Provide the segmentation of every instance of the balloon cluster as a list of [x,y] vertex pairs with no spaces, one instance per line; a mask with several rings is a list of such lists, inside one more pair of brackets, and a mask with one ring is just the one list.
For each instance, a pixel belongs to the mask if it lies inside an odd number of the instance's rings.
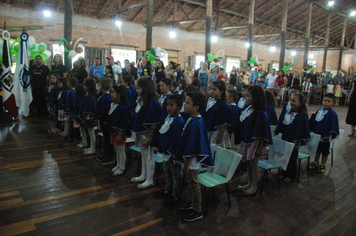
[[153,47],[151,47],[151,49],[146,51],[147,59],[147,61],[151,63],[153,65],[157,64],[156,63],[156,59],[157,55],[156,49]]
[[[79,42],[84,39],[82,38],[81,38],[74,40],[69,43],[68,42],[66,39],[62,38],[59,45],[60,47],[63,41],[67,42],[66,43],[65,48],[64,46],[64,50],[67,54],[68,52],[68,59],[71,60],[79,53],[82,53],[83,51],[84,46]],[[74,41],[74,45],[73,43]]]
[[255,57],[250,57],[250,61],[249,59],[248,63],[250,66],[252,68],[256,66],[258,66],[258,61],[259,63],[258,59],[258,55],[253,56]]
[[[223,58],[225,54],[225,51],[223,50],[221,50],[214,55],[212,53],[208,53],[207,55],[209,63],[210,62],[214,62],[212,61],[217,60],[221,57]],[[219,54],[222,53],[222,55]]]
[[287,71],[291,69],[295,64],[295,62],[294,58],[290,57],[288,58],[291,58],[292,62],[291,63],[285,62],[283,68],[282,69],[283,71]]
[[315,66],[318,64],[311,65],[307,64],[305,67],[306,70],[304,71],[308,71],[307,72],[311,70],[312,69],[316,70],[315,69]]
[[[28,55],[31,55],[32,58],[35,59],[35,57],[39,55],[42,57],[43,61],[47,61],[50,56],[51,56],[51,52],[47,49],[45,44],[43,43],[37,43],[36,44],[35,39],[32,35],[28,39],[27,43]],[[15,63],[17,62],[18,53],[20,49],[21,40],[21,36],[17,36],[17,40],[13,39],[9,39],[10,53],[12,62]],[[2,62],[3,58],[3,40],[0,40],[0,62]]]
[[337,72],[339,73],[345,73],[346,75],[347,71],[346,70],[342,70],[342,69]]

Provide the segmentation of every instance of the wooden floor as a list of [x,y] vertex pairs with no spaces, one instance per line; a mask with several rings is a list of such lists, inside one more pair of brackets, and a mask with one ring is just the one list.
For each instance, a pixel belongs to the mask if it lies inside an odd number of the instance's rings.
[[[51,124],[51,121],[28,118],[21,121],[0,125],[0,235],[203,235],[231,235],[356,235],[356,183],[355,179],[356,159],[356,140],[344,137],[341,147],[336,153],[333,167],[327,162],[325,174],[312,173],[307,179],[306,169],[303,168],[300,182],[284,183],[278,189],[276,181],[272,176],[261,194],[250,197],[245,197],[235,190],[235,186],[246,177],[237,171],[230,186],[232,206],[228,208],[227,197],[224,186],[215,189],[215,197],[211,202],[207,214],[202,220],[191,223],[185,223],[180,220],[175,209],[164,207],[162,192],[164,185],[164,177],[162,171],[157,187],[142,191],[136,190],[136,184],[132,184],[129,179],[137,174],[138,159],[133,158],[127,172],[122,177],[110,177],[107,171],[112,167],[98,165],[95,156],[82,156],[82,150],[67,142],[60,148],[61,138],[55,134],[49,134],[47,130]],[[337,107],[341,128],[348,134],[350,129],[344,122],[348,107]],[[317,107],[310,105],[308,113],[314,112]]]

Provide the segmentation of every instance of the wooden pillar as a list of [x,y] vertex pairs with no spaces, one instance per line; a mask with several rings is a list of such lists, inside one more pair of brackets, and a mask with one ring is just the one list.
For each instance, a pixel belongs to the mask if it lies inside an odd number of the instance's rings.
[[342,62],[342,58],[344,46],[345,39],[346,27],[347,18],[345,18],[343,23],[343,27],[341,40],[340,44],[339,55],[338,66],[337,70],[340,70],[341,68]]
[[249,15],[248,32],[248,42],[249,44],[247,58],[247,62],[252,57],[253,41],[253,30],[254,14],[255,0],[250,0]]
[[152,45],[152,33],[153,15],[153,0],[147,0],[147,19],[146,26],[146,50],[150,50]]
[[326,70],[327,53],[329,41],[330,29],[331,13],[331,11],[329,11],[327,21],[326,35],[325,39],[324,52],[323,63],[322,67],[322,71],[325,72]]
[[[72,6],[73,1],[71,0],[66,0],[68,1],[64,1],[65,5],[64,14],[64,37],[68,42],[72,41],[72,13],[73,15]],[[68,53],[65,53],[64,56],[64,61],[67,72],[68,72],[71,70],[72,66],[72,62],[68,57]]]
[[288,6],[289,0],[284,0],[283,12],[281,30],[281,45],[280,52],[279,67],[279,71],[281,71],[283,67],[284,63],[285,55],[285,48],[286,32],[287,18],[288,10]]
[[309,0],[308,12],[306,13],[308,14],[307,17],[308,17],[307,20],[306,32],[304,46],[304,51],[303,66],[303,70],[307,64],[308,60],[308,56],[309,52],[308,53],[309,48],[310,34],[311,23],[312,11],[312,4],[313,4],[311,0]]
[[210,53],[211,53],[211,31],[212,13],[212,0],[207,0],[206,17],[206,31],[205,48],[205,60],[207,61],[208,59],[207,54]]
[[354,41],[354,47],[352,48],[356,49],[356,34],[355,32]]

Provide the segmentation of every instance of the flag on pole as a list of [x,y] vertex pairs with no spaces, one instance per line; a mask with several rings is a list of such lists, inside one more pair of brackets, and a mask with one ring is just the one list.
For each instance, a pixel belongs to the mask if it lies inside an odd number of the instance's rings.
[[1,32],[4,39],[3,48],[3,55],[2,70],[3,68],[2,77],[2,83],[3,101],[3,105],[15,119],[18,117],[18,110],[16,106],[15,96],[12,92],[13,86],[13,79],[11,73],[11,64],[12,66],[10,51],[9,44],[10,36],[9,32],[5,30],[5,31]]
[[28,117],[30,110],[30,104],[32,101],[32,93],[30,77],[29,71],[28,52],[27,47],[28,33],[22,33],[20,37],[21,37],[21,44],[18,56],[14,78],[14,83],[13,92],[15,96],[16,102],[17,107],[22,110],[24,116]]

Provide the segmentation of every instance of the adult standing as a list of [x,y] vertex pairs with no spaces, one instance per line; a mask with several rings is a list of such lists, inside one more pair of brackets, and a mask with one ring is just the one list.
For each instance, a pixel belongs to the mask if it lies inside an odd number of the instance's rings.
[[155,71],[154,81],[157,83],[161,83],[159,82],[165,78],[168,78],[168,74],[164,66],[163,60],[162,62],[161,60],[157,62],[157,67]]
[[60,77],[66,77],[67,75],[66,67],[63,64],[63,60],[61,55],[57,54],[55,54],[53,58],[54,63],[51,67],[51,73],[56,73],[60,75]]
[[207,63],[203,63],[201,70],[199,72],[198,78],[200,81],[200,86],[203,92],[206,91],[207,87],[207,86],[210,82],[210,70],[209,72]]
[[278,75],[276,74],[276,70],[274,69],[272,69],[272,73],[267,75],[268,89],[273,89],[276,78],[277,80]]
[[352,125],[351,126],[351,133],[347,136],[350,137],[356,137],[355,131],[356,121],[356,95],[354,91],[354,84],[356,83],[352,83],[352,88],[349,95],[347,102],[349,105],[349,107],[346,119],[346,124]]
[[334,79],[330,76],[330,72],[326,72],[325,78],[324,76],[322,79],[322,88],[326,88],[330,81]]
[[181,69],[181,65],[179,64],[177,64],[176,67],[177,75],[176,79],[177,83],[179,80],[184,78],[184,74]]
[[236,85],[237,81],[237,75],[238,77],[237,71],[235,66],[233,66],[231,71],[230,74],[228,81],[228,83],[234,87]]
[[170,61],[168,65],[168,71],[167,69],[168,79],[169,77],[172,81],[176,81],[177,75],[176,67],[176,63],[172,61]]
[[290,88],[291,87],[292,79],[293,81],[293,76],[290,70],[288,70],[286,75],[287,81],[287,87]]
[[43,65],[43,61],[41,56],[37,55],[35,59],[35,65],[30,68],[31,83],[33,100],[32,99],[31,107],[33,112],[37,112],[37,114],[41,117],[45,116],[47,112],[47,102],[46,100],[47,88],[49,80],[50,69],[45,65]]
[[125,68],[122,69],[122,75],[124,76],[129,75],[133,75],[135,80],[135,82],[138,78],[137,72],[136,69],[132,63],[129,63],[128,59],[127,62],[125,59]]
[[200,67],[197,69],[195,69],[194,74],[194,78],[192,79],[197,78],[198,78],[199,72],[200,71],[202,67],[204,62],[202,60],[200,63]]
[[317,76],[314,72],[314,69],[312,69],[311,68],[310,73],[308,73],[306,78],[310,78],[311,79],[310,81],[313,85],[317,85]]
[[123,75],[122,77],[122,70],[120,66],[115,64],[114,61],[114,57],[111,55],[106,58],[107,60],[108,58],[108,64],[112,66],[115,82],[117,84],[119,84],[122,79]]
[[294,86],[301,86],[301,79],[299,78],[300,74],[299,72],[295,72],[293,76],[293,78],[291,84],[291,88]]
[[147,61],[147,57],[143,57],[139,63],[140,63],[140,65],[138,75],[139,77],[144,76],[151,76],[152,72],[151,63]]
[[251,67],[249,64],[247,67],[247,70],[250,74],[250,82],[252,83],[250,83],[252,86],[255,82],[255,71],[251,69]]
[[78,60],[73,63],[73,68],[71,71],[70,70],[69,77],[73,77],[77,78],[78,82],[78,84],[83,84],[84,80],[88,77],[88,72],[83,68],[81,60]]
[[277,106],[280,107],[284,104],[284,96],[286,89],[286,88],[288,81],[283,71],[281,71],[280,70],[279,75],[276,79],[275,82],[279,83],[278,84],[279,89],[277,97]]
[[100,58],[98,57],[96,57],[94,61],[94,65],[90,67],[89,72],[89,78],[93,78],[98,79],[102,77],[103,77],[104,72],[104,68],[105,67],[101,66],[100,62]]

